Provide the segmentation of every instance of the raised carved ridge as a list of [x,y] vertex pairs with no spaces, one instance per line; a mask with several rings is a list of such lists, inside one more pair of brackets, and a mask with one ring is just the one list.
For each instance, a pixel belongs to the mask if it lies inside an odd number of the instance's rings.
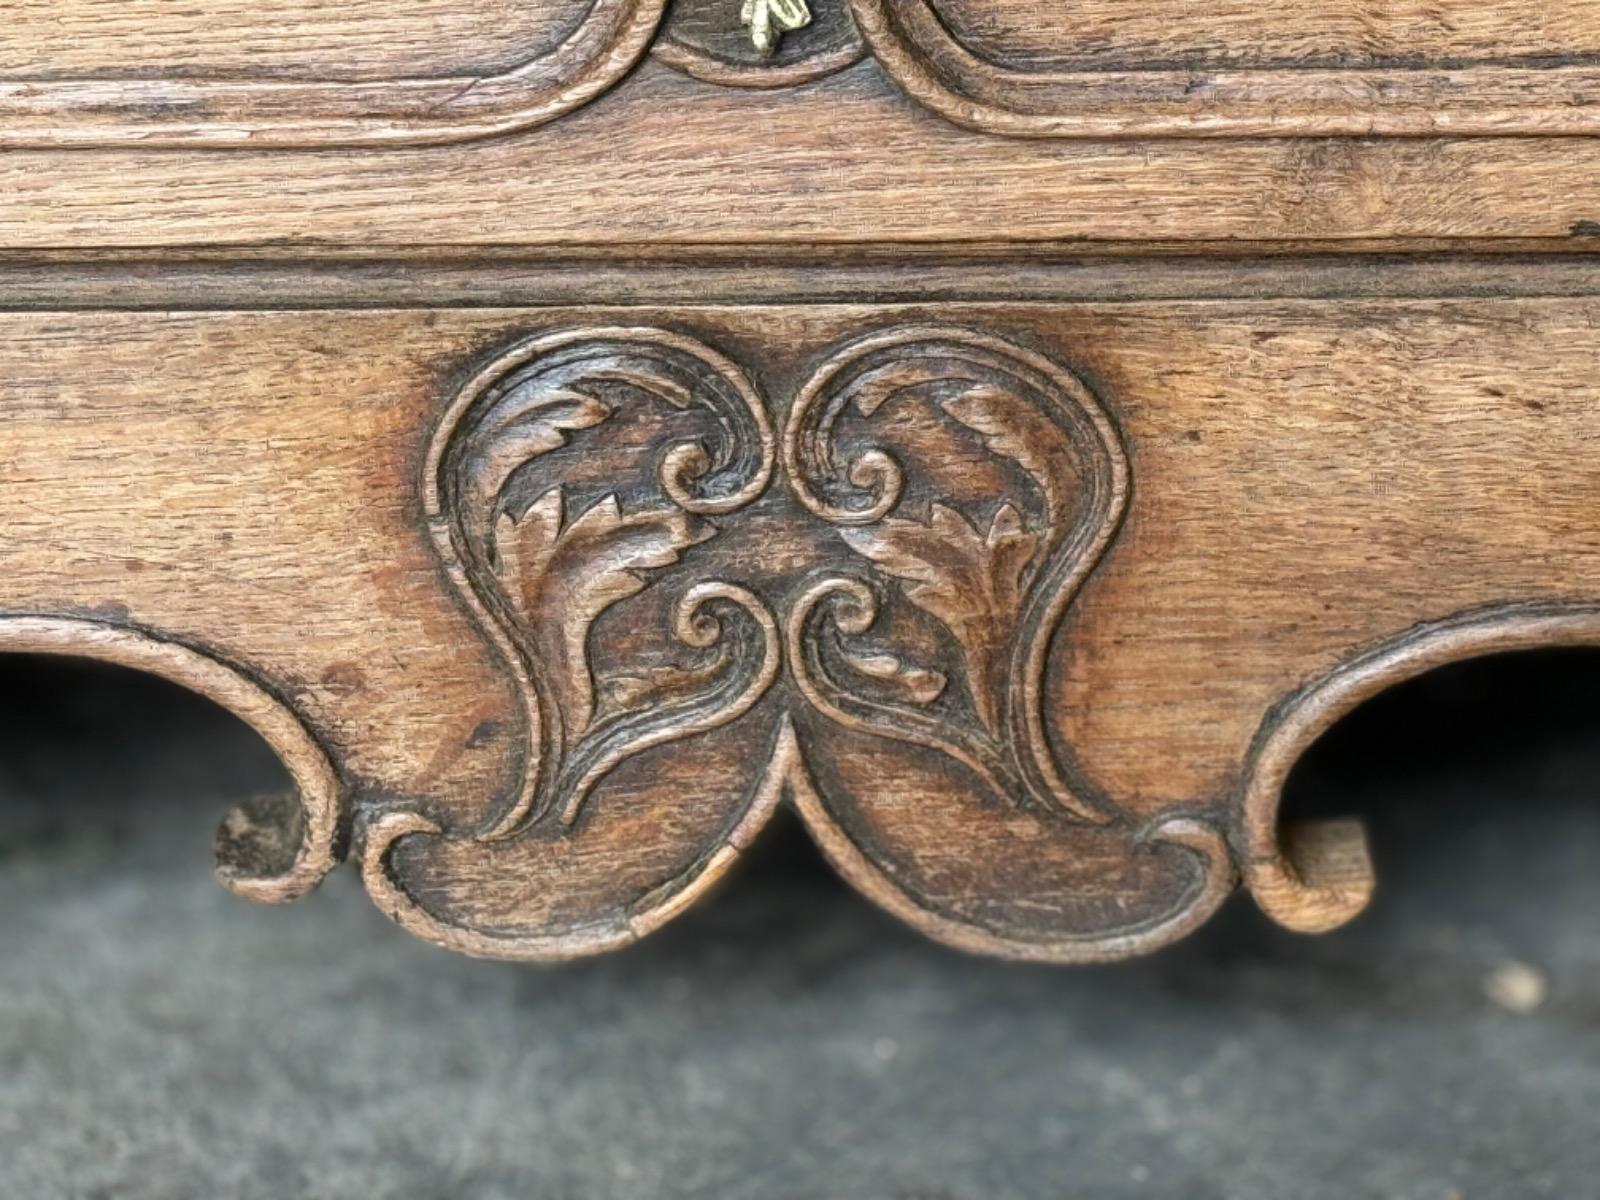
[[[940,326],[891,329],[846,345],[815,368],[790,405],[780,449],[759,390],[731,359],[684,335],[663,329],[595,328],[544,334],[510,348],[473,376],[444,415],[426,462],[423,493],[434,541],[463,602],[506,663],[523,701],[526,753],[519,785],[485,827],[455,830],[421,812],[386,811],[367,830],[364,873],[381,906],[414,932],[470,952],[508,957],[562,957],[620,945],[669,918],[717,877],[787,792],[840,872],[885,907],[950,943],[1010,956],[1072,962],[1151,949],[1203,920],[1232,887],[1232,861],[1220,831],[1199,808],[1139,820],[1080,778],[1066,749],[1053,743],[1043,697],[1052,646],[1072,598],[1114,539],[1127,500],[1127,461],[1109,418],[1079,379],[1045,356],[986,333]],[[950,888],[952,829],[981,843]],[[1077,861],[1128,860],[1115,884]]]
[[50,615],[0,614],[0,653],[74,656],[96,660],[162,677],[213,701],[250,725],[279,757],[297,789],[294,795],[260,797],[228,814],[217,833],[217,878],[234,893],[262,904],[294,901],[314,889],[343,856],[345,806],[344,789],[333,763],[298,715],[260,682],[211,653],[148,630],[102,620]]
[[1366,908],[1376,883],[1363,826],[1352,819],[1283,825],[1278,809],[1293,763],[1325,732],[1366,700],[1395,685],[1444,665],[1490,654],[1547,647],[1600,645],[1600,607],[1585,602],[1545,602],[1487,606],[1427,622],[1350,658],[1323,677],[1311,681],[1266,714],[1252,746],[1236,803],[1241,827],[1241,862],[1245,883],[1265,913],[1288,928],[1307,933],[1326,932],[1347,923]]
[[1553,62],[1479,60],[1350,66],[1283,63],[1062,68],[1022,60],[996,61],[963,42],[928,0],[751,0],[685,0],[668,15],[666,0],[596,0],[558,45],[503,72],[377,79],[40,77],[0,80],[0,148],[136,146],[225,149],[451,142],[527,129],[558,118],[617,85],[647,51],[672,68],[717,84],[768,89],[807,82],[847,67],[869,52],[906,94],[958,125],[1004,136],[1059,138],[1592,135],[1600,132],[1600,64],[1581,54]]

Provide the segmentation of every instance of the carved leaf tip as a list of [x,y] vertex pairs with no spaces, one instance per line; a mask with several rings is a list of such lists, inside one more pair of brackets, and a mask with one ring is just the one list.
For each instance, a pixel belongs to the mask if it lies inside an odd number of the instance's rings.
[[561,691],[573,729],[584,729],[593,713],[593,690],[586,649],[589,628],[608,607],[641,591],[649,584],[645,572],[675,564],[687,548],[715,536],[715,528],[678,509],[657,509],[624,515],[615,494],[606,494],[563,527],[564,500],[559,487],[542,494],[519,519],[503,513],[495,528],[501,580],[521,616],[545,633],[542,652]]
[[1052,516],[1058,519],[1065,502],[1064,487],[1072,472],[1071,458],[1065,451],[1059,429],[1035,406],[1014,391],[989,384],[975,384],[943,402],[942,407],[949,416],[980,435],[991,452],[1013,461],[1031,476],[1048,503]]
[[566,445],[570,434],[591,428],[604,422],[612,415],[612,409],[601,401],[585,393],[569,389],[555,389],[519,403],[498,421],[479,460],[473,467],[473,480],[480,498],[494,497],[515,471],[530,460]]
[[896,686],[914,703],[921,705],[932,704],[942,694],[947,684],[947,677],[938,671],[909,665],[896,655],[885,653],[869,653],[865,654],[847,653],[847,658],[854,667],[865,675]]
[[1038,548],[1039,536],[1024,526],[1021,512],[1008,500],[998,508],[983,534],[962,513],[942,503],[931,504],[927,523],[905,518],[889,518],[876,525],[840,530],[840,535],[853,550],[902,582],[905,597],[944,625],[961,647],[966,662],[969,685],[980,719],[993,730],[998,722],[1001,681],[997,676],[1005,645],[1021,610],[1024,575]]
[[635,673],[610,675],[598,681],[604,709],[617,712],[640,709],[648,709],[703,689],[714,680],[724,665],[721,658],[714,658],[699,666],[687,667],[667,665],[644,668]]

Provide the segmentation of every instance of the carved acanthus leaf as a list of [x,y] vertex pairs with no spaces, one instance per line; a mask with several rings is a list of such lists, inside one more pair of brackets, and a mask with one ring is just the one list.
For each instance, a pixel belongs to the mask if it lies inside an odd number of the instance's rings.
[[940,672],[906,663],[901,657],[888,653],[862,653],[846,648],[843,652],[845,659],[856,669],[867,676],[892,685],[904,693],[911,702],[918,705],[929,705],[939,698],[947,685],[947,678]]
[[697,666],[664,665],[621,674],[607,675],[597,681],[601,695],[600,710],[616,712],[655,707],[703,690],[715,681],[726,667],[726,656],[716,656]]
[[1061,430],[1033,404],[1013,390],[979,382],[943,402],[942,409],[957,421],[981,435],[987,448],[996,454],[1014,461],[1031,476],[1044,496],[1053,521],[1061,519],[1065,506],[1064,486],[1073,474],[1070,460],[1063,450]]
[[713,529],[680,510],[670,508],[623,515],[615,495],[608,494],[565,525],[562,489],[554,488],[541,495],[519,519],[506,512],[497,521],[495,539],[501,581],[522,618],[533,632],[536,646],[557,693],[566,729],[577,733],[587,727],[594,713],[594,686],[587,658],[587,636],[592,623],[610,606],[643,590],[649,580],[639,572],[673,565],[685,549],[714,535]]
[[565,388],[547,390],[533,391],[519,402],[509,403],[498,413],[493,427],[482,440],[483,450],[473,469],[473,483],[479,497],[489,498],[498,494],[512,474],[530,460],[565,445],[569,434],[599,425],[612,415],[611,407],[583,392]]
[[932,504],[928,523],[905,518],[888,518],[874,525],[840,530],[840,536],[856,552],[901,581],[906,598],[941,622],[961,646],[966,665],[969,687],[978,716],[992,731],[997,729],[1003,680],[999,675],[1020,609],[1023,575],[1037,548],[1038,536],[1024,528],[1018,509],[1007,501],[996,511],[986,533],[981,533],[961,513],[941,503]]

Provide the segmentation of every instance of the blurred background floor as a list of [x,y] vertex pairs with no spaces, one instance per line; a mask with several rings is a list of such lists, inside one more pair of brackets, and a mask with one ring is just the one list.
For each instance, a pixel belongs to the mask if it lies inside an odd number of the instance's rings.
[[979,1200],[1044,1197],[1424,1200],[1600,1196],[1600,652],[1520,655],[1446,670],[1368,704],[1317,746],[1292,783],[1291,807],[1363,812],[1372,824],[1382,887],[1372,911],[1343,931],[1317,940],[1281,933],[1240,899],[1191,939],[1150,959],[1101,969],[1046,969],[972,960],[919,939],[837,883],[791,824],[772,830],[741,875],[711,902],[633,950],[563,968],[465,961],[414,941],[383,920],[345,870],[300,905],[264,910],[232,898],[209,878],[211,827],[233,800],[281,784],[281,770],[252,732],[204,702],[148,678],[56,661],[0,661],[0,1196],[21,1200],[347,1197],[425,1200],[672,1198]]

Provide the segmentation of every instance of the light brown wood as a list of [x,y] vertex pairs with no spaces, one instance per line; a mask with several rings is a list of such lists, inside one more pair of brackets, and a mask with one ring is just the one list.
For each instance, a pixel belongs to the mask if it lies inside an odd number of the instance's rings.
[[1018,58],[1031,64],[1114,70],[1132,65],[1206,67],[1273,64],[1318,65],[1333,67],[1411,66],[1428,61],[1468,62],[1567,59],[1600,53],[1600,28],[1585,0],[1512,0],[1495,4],[1407,0],[1336,0],[1310,5],[1291,0],[1215,0],[1202,6],[1185,0],[1095,0],[1070,6],[1022,0],[932,0],[931,7],[962,43],[988,59]]
[[548,48],[583,14],[580,0],[542,0],[538,3],[492,0],[464,4],[448,0],[358,0],[334,5],[318,0],[144,0],[7,0],[0,30],[0,75],[12,79],[199,77],[239,76],[368,79],[506,70]]
[[[1122,0],[1099,0],[1069,26],[1014,0],[935,0],[847,0],[825,0],[820,18],[799,0],[782,0],[792,18],[779,47],[713,0],[684,3],[668,18],[663,0],[605,0],[577,12],[564,0],[548,0],[495,31],[515,48],[509,54],[451,48],[449,36],[484,38],[373,2],[343,6],[339,23],[308,30],[291,7],[282,27],[242,26],[240,44],[226,48],[216,34],[236,17],[230,0],[175,14],[160,0],[109,11],[94,0],[75,0],[60,22],[82,31],[58,61],[0,78],[0,147],[171,145],[247,148],[456,141],[527,129],[556,119],[615,86],[653,41],[660,61],[704,82],[735,87],[779,88],[824,77],[868,53],[903,92],[956,124],[1013,136],[1085,138],[1365,135],[1586,135],[1600,131],[1594,22],[1575,8],[1541,10],[1534,21],[1515,9],[1468,0],[1409,13],[1384,7],[1308,20],[1295,5],[1250,13],[1253,36],[1232,37],[1242,12],[1207,9],[1195,46],[1184,47],[1185,21],[1163,20],[1159,6],[1131,23]],[[26,62],[50,45],[24,20],[18,32]],[[1125,37],[1110,57],[1086,55],[1110,29]],[[305,63],[306,40],[321,40],[329,56],[325,67]],[[140,62],[138,73],[94,64],[114,48],[117,63]],[[387,49],[369,54],[361,42],[376,31]],[[1170,40],[1149,44],[1154,22]],[[779,0],[751,0],[766,15]],[[498,5],[479,15],[493,25]]]
[[[1275,813],[1284,770],[1334,714],[1411,670],[1502,646],[1592,640],[1600,569],[1595,362],[1600,298],[1488,299],[1369,298],[807,304],[236,312],[13,313],[0,320],[0,408],[10,453],[0,503],[11,553],[8,609],[99,622],[209,653],[288,704],[337,766],[374,896],[413,932],[473,953],[549,958],[616,946],[654,927],[706,888],[788,794],[846,876],[887,907],[957,946],[1069,962],[1148,949],[1194,928],[1226,894],[1236,861],[1273,915],[1304,928],[1348,918],[1371,886],[1359,859],[1328,884],[1316,854],[1279,842]],[[1030,612],[1025,596],[992,595],[983,625],[959,632],[975,593],[934,537],[1009,545],[1048,576],[1039,683],[970,639]],[[958,748],[1001,722],[1010,703],[1041,718],[1059,784],[983,781]],[[808,414],[865,370],[890,384],[871,414],[848,408],[816,427]],[[538,774],[542,753],[591,764],[578,792]],[[551,750],[549,721],[597,729],[634,729]],[[885,482],[873,447],[898,462],[906,491],[881,512]],[[1067,529],[1059,575],[1032,557]],[[833,576],[869,590],[833,609]],[[1501,286],[1539,293],[1541,270],[1525,269]],[[1301,273],[1291,261],[1267,271],[1289,291]],[[842,440],[834,467],[808,429]],[[558,658],[573,683],[542,691]],[[1052,526],[1050,494],[1079,515]],[[1329,888],[1352,899],[1307,916]],[[817,668],[850,690],[817,692]]]
[[1056,142],[975,135],[916,108],[867,62],[800,89],[756,92],[711,86],[648,62],[616,94],[520,137],[419,151],[354,150],[340,153],[9,152],[0,157],[0,238],[8,249],[274,246],[279,252],[314,253],[325,247],[563,247],[745,246],[754,261],[767,246],[1091,240],[1142,241],[1383,241],[1403,247],[1422,239],[1536,238],[1579,248],[1590,245],[1600,214],[1600,139],[1333,140]]
[[1389,685],[1463,656],[1600,639],[1600,273],[1600,17],[1581,3],[1189,4],[1119,0],[676,0],[392,2],[0,0],[0,510],[9,554],[0,648],[96,656],[171,677],[240,713],[285,760],[299,792],[230,815],[218,842],[224,882],[257,900],[292,899],[351,856],[376,904],[412,933],[471,954],[546,960],[619,947],[661,926],[707,891],[788,803],[844,878],[889,911],[958,948],[1040,961],[1085,962],[1149,951],[1198,929],[1241,880],[1272,918],[1306,932],[1336,928],[1366,905],[1376,880],[1359,823],[1301,823],[1279,809],[1292,763],[1343,714]]

